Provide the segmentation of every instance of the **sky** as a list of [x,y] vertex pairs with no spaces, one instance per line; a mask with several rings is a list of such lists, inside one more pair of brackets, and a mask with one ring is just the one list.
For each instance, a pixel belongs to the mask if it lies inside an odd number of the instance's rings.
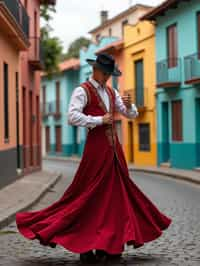
[[50,25],[51,25],[53,29],[52,36],[58,37],[61,41],[65,51],[66,51],[70,43],[76,39],[81,36],[90,37],[88,32],[100,24],[100,10],[107,10],[109,19],[125,10],[132,5],[139,4],[144,4],[154,6],[160,4],[163,0],[118,0],[64,0],[57,0],[56,8],[56,12],[53,16],[53,19]]

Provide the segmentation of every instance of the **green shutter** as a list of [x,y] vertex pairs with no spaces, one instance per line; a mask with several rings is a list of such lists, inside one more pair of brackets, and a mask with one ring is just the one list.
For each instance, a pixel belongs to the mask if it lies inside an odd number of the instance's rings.
[[137,106],[144,106],[144,85],[143,68],[143,60],[137,60],[139,61],[135,61],[135,85],[136,103]]

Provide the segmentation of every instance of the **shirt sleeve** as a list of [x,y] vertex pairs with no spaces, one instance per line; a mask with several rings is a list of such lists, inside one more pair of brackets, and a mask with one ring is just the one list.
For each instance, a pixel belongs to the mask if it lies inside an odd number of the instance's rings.
[[132,118],[136,118],[139,114],[137,108],[135,104],[132,104],[130,109],[126,109],[128,108],[125,106],[121,97],[117,90],[113,90],[115,91],[115,107],[116,111],[120,113],[126,117],[132,119]]
[[93,128],[97,126],[97,125],[101,125],[103,122],[103,117],[101,116],[95,116],[87,115],[83,114],[83,110],[87,103],[87,96],[84,89],[81,87],[77,87],[73,92],[70,101],[68,111],[68,124],[76,126],[86,127],[89,128]]

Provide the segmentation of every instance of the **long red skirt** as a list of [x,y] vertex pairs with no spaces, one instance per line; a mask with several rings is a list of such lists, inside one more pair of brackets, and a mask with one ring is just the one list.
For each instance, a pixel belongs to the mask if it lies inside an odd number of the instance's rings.
[[121,253],[124,249],[124,244],[132,245],[136,248],[141,246],[145,243],[158,238],[171,222],[171,219],[162,214],[157,208],[143,193],[129,177],[125,176],[122,168],[115,155],[111,156],[106,156],[107,162],[103,161],[101,167],[90,175],[90,168],[93,162],[91,157],[90,163],[84,156],[75,177],[72,183],[59,200],[47,208],[37,211],[22,212],[16,214],[16,221],[19,232],[25,237],[29,239],[39,239],[41,244],[48,245],[51,243],[56,243],[73,252],[78,253],[82,253],[94,249],[101,249],[106,251],[111,254]]

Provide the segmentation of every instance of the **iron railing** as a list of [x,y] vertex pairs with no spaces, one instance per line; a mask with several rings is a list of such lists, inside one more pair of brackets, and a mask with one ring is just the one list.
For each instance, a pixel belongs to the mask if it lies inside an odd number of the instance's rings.
[[0,0],[0,2],[4,3],[7,8],[10,12],[16,21],[20,26],[22,30],[25,35],[26,38],[28,38],[29,34],[29,17],[26,11],[26,10],[22,4],[20,0]]
[[181,81],[181,62],[180,58],[170,58],[157,62],[157,84],[172,83],[176,83]]
[[196,53],[185,57],[184,60],[185,78],[185,80],[186,82],[191,80],[200,79],[200,53]]
[[126,90],[124,91],[124,95],[128,95],[128,93],[131,97],[131,101],[139,108],[142,108],[147,107],[148,103],[148,92],[147,88],[131,88],[133,89]]

